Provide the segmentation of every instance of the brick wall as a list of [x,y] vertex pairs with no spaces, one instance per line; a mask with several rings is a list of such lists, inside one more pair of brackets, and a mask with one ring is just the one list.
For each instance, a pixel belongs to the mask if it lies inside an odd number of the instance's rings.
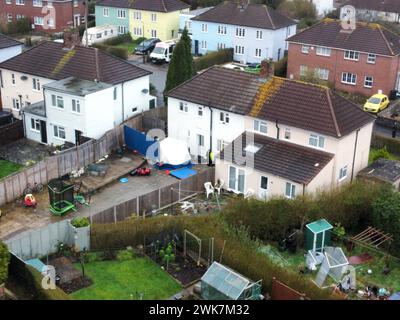
[[[308,70],[318,68],[329,69],[329,82],[333,84],[336,89],[351,92],[357,92],[369,96],[376,93],[380,90],[387,94],[396,87],[397,75],[400,71],[400,57],[395,57],[377,56],[375,64],[367,63],[367,54],[361,52],[358,61],[353,61],[344,59],[344,50],[332,49],[330,57],[316,55],[316,46],[313,51],[310,47],[309,54],[301,53],[302,44],[290,43],[288,55],[288,76],[293,75],[294,79],[300,79],[300,65],[308,66]],[[344,84],[341,82],[342,72],[347,72],[357,74],[357,81],[356,85]],[[364,80],[365,76],[373,76],[373,88],[368,88],[364,87]]]

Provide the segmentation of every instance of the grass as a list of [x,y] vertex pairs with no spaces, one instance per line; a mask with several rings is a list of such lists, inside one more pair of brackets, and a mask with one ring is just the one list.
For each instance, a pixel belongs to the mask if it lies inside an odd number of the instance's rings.
[[18,171],[23,168],[23,166],[19,164],[15,163],[5,160],[0,160],[0,179],[1,179],[13,173]]
[[[369,157],[369,163],[370,165],[373,161],[374,156],[378,153],[379,149],[375,148],[372,148],[371,146]],[[400,160],[400,157],[395,155],[391,153],[389,153],[389,159],[392,160]]]
[[[71,294],[74,299],[83,300],[121,300],[138,299],[138,293],[143,293],[143,299],[148,300],[157,300],[166,299],[172,296],[181,290],[181,286],[155,263],[147,258],[139,258],[137,257],[132,259],[123,261],[96,261],[85,264],[85,273],[93,282],[92,286],[77,291]],[[75,265],[76,268],[80,270],[80,265]]]

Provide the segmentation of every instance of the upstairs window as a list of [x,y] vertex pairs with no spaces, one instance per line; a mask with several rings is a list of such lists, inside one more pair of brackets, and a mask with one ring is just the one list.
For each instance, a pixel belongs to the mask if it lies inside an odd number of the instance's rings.
[[237,28],[236,29],[236,36],[239,37],[245,37],[245,28],[241,28],[239,27]]
[[51,95],[52,101],[52,106],[55,107],[62,109],[64,109],[64,100],[62,96]]
[[317,55],[324,56],[330,56],[331,54],[331,49],[326,47],[317,47],[316,52]]
[[345,166],[344,167],[340,169],[339,174],[339,181],[345,180],[347,177],[347,172],[348,170],[347,165]]
[[263,36],[262,30],[257,30],[256,33],[256,39],[258,39],[260,40],[264,37]]
[[204,23],[202,25],[201,31],[202,29],[202,32],[208,32],[208,25]]
[[179,105],[179,110],[183,112],[188,112],[188,107],[187,103],[183,102],[180,102]]
[[120,8],[117,12],[117,17],[121,19],[125,19],[126,17],[126,10],[121,10]]
[[296,186],[293,184],[289,182],[286,183],[285,195],[287,198],[294,199],[296,195]]
[[301,52],[307,54],[309,53],[310,47],[311,46],[306,45],[302,45]]
[[254,131],[261,132],[259,133],[267,134],[267,122],[258,120],[254,120]]
[[324,148],[325,138],[322,136],[315,134],[310,134],[309,141],[309,145],[313,147],[320,148]]
[[218,27],[218,34],[225,35],[227,34],[227,30],[226,26],[220,25]]
[[133,12],[134,20],[141,20],[141,12],[139,11],[135,11]]
[[229,120],[229,115],[228,113],[220,112],[220,123],[221,121],[224,125],[225,124],[229,123],[230,119]]
[[355,51],[351,51],[347,50],[344,54],[344,58],[347,60],[351,60],[358,61],[359,59],[359,52]]
[[368,54],[367,61],[367,63],[374,64],[376,63],[376,55],[374,54]]
[[41,89],[40,79],[38,78],[33,78],[33,90],[40,91]]
[[109,17],[109,8],[103,8],[103,16],[105,17]]
[[75,99],[72,99],[72,111],[76,113],[81,113],[81,110],[80,101]]

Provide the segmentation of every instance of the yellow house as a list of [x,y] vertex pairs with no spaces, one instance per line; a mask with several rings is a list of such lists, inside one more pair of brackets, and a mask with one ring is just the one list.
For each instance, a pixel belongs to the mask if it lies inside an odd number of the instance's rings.
[[189,5],[179,0],[134,0],[130,6],[129,11],[129,29],[134,40],[140,37],[151,38],[158,38],[162,41],[173,39],[178,37],[179,25],[179,17],[181,13],[189,11]]

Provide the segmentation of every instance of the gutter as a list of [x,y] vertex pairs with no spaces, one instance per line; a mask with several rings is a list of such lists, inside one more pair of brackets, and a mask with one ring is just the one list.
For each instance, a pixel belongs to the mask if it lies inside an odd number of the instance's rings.
[[352,183],[354,178],[354,170],[356,154],[358,141],[358,137],[360,129],[361,128],[357,129],[356,134],[356,138],[355,140],[354,151],[352,165],[352,169],[351,178],[350,182]]
[[210,147],[209,149],[211,153],[212,151],[212,142],[213,138],[212,140],[213,134],[213,110],[211,106],[210,105],[209,103],[208,107],[210,111]]
[[124,81],[122,84],[122,91],[121,95],[122,103],[122,123],[123,123],[125,119],[124,120],[125,116],[124,109],[125,108],[124,99]]

